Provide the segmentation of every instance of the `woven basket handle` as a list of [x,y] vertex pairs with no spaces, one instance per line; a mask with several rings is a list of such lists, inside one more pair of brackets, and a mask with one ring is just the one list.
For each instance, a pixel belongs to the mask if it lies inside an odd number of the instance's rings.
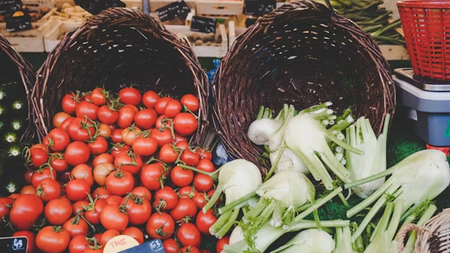
[[332,15],[335,15],[336,13],[336,12],[332,6],[330,0],[325,0],[327,6],[331,11]]
[[405,248],[404,241],[409,231],[416,231],[416,232],[418,235],[421,229],[421,228],[415,224],[409,223],[411,224],[406,224],[400,231],[397,236],[398,253],[403,253],[405,252]]

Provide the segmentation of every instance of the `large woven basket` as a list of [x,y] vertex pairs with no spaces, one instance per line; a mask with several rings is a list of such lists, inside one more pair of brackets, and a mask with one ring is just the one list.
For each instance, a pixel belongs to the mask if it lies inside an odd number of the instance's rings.
[[216,102],[213,109],[213,122],[230,156],[234,158],[245,158],[264,167],[259,159],[262,155],[262,150],[251,143],[247,136],[248,125],[256,118],[260,104],[275,109],[280,109],[284,103],[293,104],[298,110],[326,101],[334,102],[333,109],[339,111],[352,105],[355,116],[365,116],[369,118],[375,131],[380,134],[385,113],[394,113],[396,101],[395,96],[395,86],[389,72],[387,63],[372,37],[361,30],[355,23],[341,16],[320,3],[305,0],[286,4],[261,18],[245,32],[238,37],[219,67],[213,83],[214,94]]
[[166,30],[161,23],[141,11],[124,8],[110,8],[89,19],[78,29],[67,34],[55,49],[49,54],[47,59],[39,70],[35,87],[32,94],[34,115],[34,121],[38,127],[38,137],[42,138],[51,128],[52,116],[61,109],[60,105],[62,97],[66,94],[77,90],[82,91],[92,90],[96,86],[103,87],[107,90],[116,92],[122,87],[132,85],[142,91],[151,90],[176,97],[191,93],[198,96],[200,100],[200,109],[198,114],[199,124],[197,131],[191,139],[191,144],[199,144],[202,136],[205,132],[209,123],[207,101],[209,94],[207,77],[187,42]]
[[416,233],[416,242],[414,246],[414,253],[446,253],[450,252],[450,207],[449,209],[445,209],[439,214],[435,216],[422,226],[418,226],[414,224],[408,224],[403,227],[399,233],[397,238],[398,244],[398,253],[405,253],[404,243],[405,238],[408,234],[408,232],[415,231]]

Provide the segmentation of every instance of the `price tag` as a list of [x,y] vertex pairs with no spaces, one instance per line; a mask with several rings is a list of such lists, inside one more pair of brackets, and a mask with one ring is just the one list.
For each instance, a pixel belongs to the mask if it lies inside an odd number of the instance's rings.
[[450,137],[450,121],[449,121],[447,126],[446,131],[444,135],[446,137]]
[[0,14],[2,15],[10,13],[14,13],[15,11],[23,9],[22,8],[22,4],[21,0],[0,0]]
[[181,16],[186,15],[190,12],[190,9],[186,3],[182,0],[180,1],[174,2],[164,6],[156,10],[157,14],[162,22],[170,21],[175,19],[176,18]]
[[118,7],[126,7],[126,4],[122,2],[119,0],[74,0],[75,4],[80,6],[85,10],[94,15],[96,15],[102,11],[109,8]]
[[124,235],[120,235],[115,237],[114,237],[107,242],[105,247],[104,248],[103,252],[106,253],[115,253],[122,252],[122,251],[136,246],[140,244],[133,237]]
[[190,29],[192,31],[204,33],[216,33],[216,29],[217,21],[215,18],[211,18],[194,16],[192,19]]
[[0,252],[5,253],[26,253],[27,247],[27,241],[28,241],[26,237],[21,236],[19,237],[0,237]]
[[161,240],[157,239],[159,240],[154,240],[147,242],[143,244],[120,252],[121,253],[165,253],[165,251]]
[[245,0],[245,11],[247,15],[260,16],[269,13],[276,8],[276,0]]
[[5,19],[6,23],[6,29],[8,32],[12,32],[28,30],[32,29],[31,20],[31,16],[27,13],[23,13],[22,11],[18,11],[12,16],[8,17]]

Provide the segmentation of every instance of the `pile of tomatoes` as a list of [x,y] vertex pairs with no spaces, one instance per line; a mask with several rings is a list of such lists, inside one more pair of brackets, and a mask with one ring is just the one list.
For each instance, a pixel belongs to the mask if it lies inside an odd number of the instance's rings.
[[[201,248],[209,234],[209,227],[217,220],[213,208],[205,213],[201,210],[214,193],[215,181],[207,174],[216,170],[211,160],[211,152],[204,148],[192,147],[188,144],[188,138],[196,131],[198,122],[196,114],[199,109],[199,99],[190,93],[180,98],[162,97],[154,91],[141,92],[131,86],[120,90],[116,98],[102,88],[95,88],[92,92],[68,94],[62,99],[62,110],[53,117],[53,127],[41,142],[26,150],[30,170],[25,173],[25,179],[29,184],[11,196],[0,198],[0,218],[17,232],[13,235],[28,236],[30,246],[29,251],[83,253],[102,252],[105,245],[111,238],[121,234],[133,237],[141,244],[148,240],[161,239],[166,252],[213,252]],[[220,252],[227,238],[218,241],[216,250]]]

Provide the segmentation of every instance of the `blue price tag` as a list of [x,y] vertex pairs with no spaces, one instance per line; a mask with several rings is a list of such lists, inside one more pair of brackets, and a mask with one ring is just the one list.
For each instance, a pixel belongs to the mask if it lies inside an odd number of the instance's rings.
[[154,240],[150,241],[138,246],[122,251],[119,252],[122,253],[165,253],[165,251],[161,240],[157,239],[158,240]]

